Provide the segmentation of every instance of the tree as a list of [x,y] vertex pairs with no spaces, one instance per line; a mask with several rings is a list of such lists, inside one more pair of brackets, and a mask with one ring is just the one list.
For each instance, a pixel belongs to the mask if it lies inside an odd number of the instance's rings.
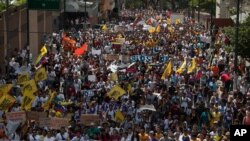
[[127,0],[126,2],[126,6],[130,7],[139,8],[143,8],[141,7],[145,8],[149,8],[147,7],[151,6],[156,9],[159,4],[159,2],[162,0]]
[[[249,34],[250,36],[250,16],[240,25],[239,30],[239,35],[238,40],[239,38],[238,54],[244,58],[250,59],[250,41]],[[225,34],[229,37],[230,41],[230,45],[227,48],[231,50],[234,48],[235,42],[235,27],[226,27],[228,28],[224,28],[224,30]]]
[[202,11],[206,12],[211,13],[211,9],[212,10],[212,14],[215,15],[215,10],[216,0],[189,0],[189,5],[192,9],[193,8],[199,7],[201,11]]

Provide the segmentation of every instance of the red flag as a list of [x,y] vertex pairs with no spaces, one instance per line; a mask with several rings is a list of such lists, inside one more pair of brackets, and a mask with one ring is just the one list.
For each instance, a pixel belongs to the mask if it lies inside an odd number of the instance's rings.
[[75,51],[75,55],[78,56],[79,56],[85,53],[85,50],[86,52],[88,47],[87,44],[86,43],[84,44],[79,48],[78,47]]
[[198,81],[202,76],[202,71],[201,70],[199,71],[198,72],[195,77],[195,80]]

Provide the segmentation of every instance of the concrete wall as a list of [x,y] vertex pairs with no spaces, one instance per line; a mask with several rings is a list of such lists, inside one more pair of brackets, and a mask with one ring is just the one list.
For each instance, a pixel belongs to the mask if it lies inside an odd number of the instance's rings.
[[44,36],[48,34],[51,34],[53,31],[52,26],[53,28],[53,22],[52,11],[44,11],[30,10],[29,13],[30,18],[29,19],[30,25],[29,23],[30,31],[29,35],[30,37],[30,50],[33,56],[33,60],[34,62],[39,53],[41,47],[43,46],[44,42]]
[[[231,18],[229,17],[233,15],[230,15],[230,11],[229,10],[233,8],[236,8],[237,4],[237,0],[216,0],[216,18]],[[244,13],[250,13],[250,1],[248,0],[244,0],[243,3],[240,4],[240,10]]]
[[[5,56],[9,59],[13,56],[17,54],[17,51],[27,46],[27,10],[25,6],[21,6],[19,7],[13,8],[9,8],[9,12],[5,11],[0,13],[0,68],[0,76],[5,73]],[[30,50],[33,55],[33,60],[35,60],[39,52],[39,51],[43,44],[44,35],[47,34],[51,34],[53,30],[53,20],[54,18],[52,14],[52,11],[38,11],[30,10],[29,15],[30,16],[29,21]]]
[[0,65],[0,75],[4,74],[5,72],[5,64],[6,66],[5,58],[10,58],[18,53],[16,51],[24,47],[27,43],[27,37],[26,35],[27,31],[26,10],[24,6],[20,6],[20,7],[11,8],[10,7],[8,11],[1,12],[0,15]]

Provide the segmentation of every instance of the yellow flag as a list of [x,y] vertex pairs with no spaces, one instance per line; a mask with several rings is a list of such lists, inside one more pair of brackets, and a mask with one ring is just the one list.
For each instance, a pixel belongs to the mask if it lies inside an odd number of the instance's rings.
[[186,66],[186,58],[180,68],[176,71],[177,73],[182,74]]
[[25,95],[30,95],[36,92],[37,91],[37,87],[34,79],[27,81],[23,83],[22,84],[22,94]]
[[116,100],[118,100],[118,98],[126,93],[126,91],[119,86],[117,85],[113,87],[107,94],[108,96],[115,99]]
[[17,84],[20,84],[29,80],[29,74],[26,73],[18,75]]
[[167,20],[167,24],[170,25],[171,25],[171,19],[169,17]]
[[7,94],[8,95],[3,95],[0,99],[0,108],[2,111],[6,111],[14,104],[15,100],[15,98]]
[[119,110],[118,109],[115,113],[115,121],[119,122],[123,122],[124,121],[124,117],[121,111]]
[[155,31],[155,27],[150,27],[149,29],[149,33],[154,33]]
[[42,106],[44,110],[44,111],[48,110],[52,101],[56,95],[56,92],[54,92],[50,91],[50,94],[48,99]]
[[171,33],[175,32],[174,31],[172,27],[168,27],[168,31]]
[[128,84],[127,89],[127,91],[130,93],[128,94],[132,94],[133,90],[131,84]]
[[167,66],[164,71],[162,75],[161,79],[165,79],[168,75],[169,77],[172,71],[172,63],[170,60],[168,64],[167,65]]
[[1,97],[6,94],[8,94],[8,93],[11,89],[13,85],[11,84],[3,84],[5,85],[1,85],[0,88],[0,97]]
[[40,51],[42,55],[42,56],[46,54],[47,53],[47,49],[46,46],[43,46]]
[[116,72],[112,73],[110,76],[110,80],[114,81],[118,81],[118,76]]
[[22,108],[26,110],[27,111],[29,111],[31,109],[33,101],[35,100],[35,95],[32,93],[25,93],[25,95],[23,95],[22,99],[22,103],[21,104]]
[[107,30],[108,29],[106,24],[105,23],[102,27],[102,30]]
[[175,24],[177,25],[181,23],[180,19],[176,19]]
[[195,70],[196,66],[196,60],[197,59],[193,58],[190,66],[188,69],[188,73],[191,73]]
[[34,78],[36,82],[46,80],[47,78],[47,73],[44,67],[40,68],[36,71]]
[[159,33],[160,31],[160,26],[159,24],[156,28],[155,32]]

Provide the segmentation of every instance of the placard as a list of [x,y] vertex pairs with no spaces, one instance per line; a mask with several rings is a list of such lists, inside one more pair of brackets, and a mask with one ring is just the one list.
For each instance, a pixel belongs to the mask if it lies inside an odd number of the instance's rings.
[[88,80],[91,82],[96,82],[96,78],[97,80],[96,75],[88,75]]
[[39,121],[40,118],[46,118],[47,117],[47,113],[45,112],[30,111],[28,113],[27,111],[26,117],[27,115],[27,120],[32,120]]
[[98,50],[92,48],[92,55],[101,55],[101,50],[100,49]]
[[42,127],[50,127],[50,118],[46,117],[44,118],[39,118],[38,122],[39,120],[39,126]]
[[104,54],[103,58],[104,56],[104,60],[110,61],[119,60],[119,55],[113,54]]
[[12,121],[16,121],[25,122],[26,120],[26,113],[23,111],[19,111],[21,112],[10,112],[6,113],[6,119]]
[[87,126],[91,125],[95,125],[99,123],[100,119],[98,115],[92,114],[84,114],[82,115],[81,115],[80,119],[80,123]]
[[50,128],[55,129],[59,129],[63,127],[67,127],[71,124],[69,124],[69,119],[63,118],[58,118],[52,117],[54,118],[50,118]]
[[125,43],[125,38],[116,38],[116,42],[121,44]]

